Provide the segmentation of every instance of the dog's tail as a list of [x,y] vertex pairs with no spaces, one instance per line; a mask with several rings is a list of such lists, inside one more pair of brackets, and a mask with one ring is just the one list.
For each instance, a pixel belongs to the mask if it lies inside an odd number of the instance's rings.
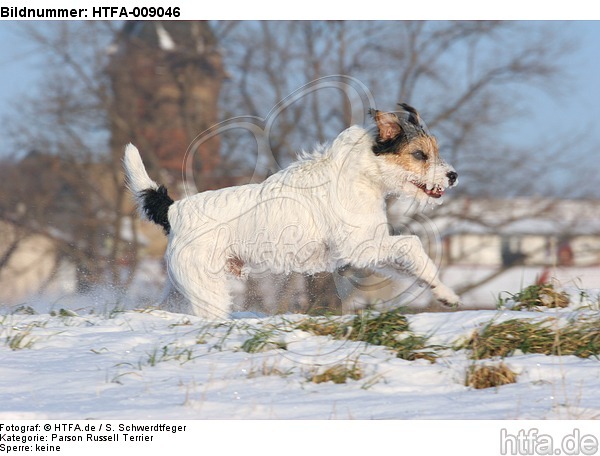
[[125,149],[123,161],[126,175],[126,183],[134,197],[141,216],[163,227],[166,234],[169,234],[171,228],[168,218],[168,212],[169,208],[174,202],[169,196],[165,187],[154,182],[148,175],[141,158],[138,150],[133,144],[128,144]]

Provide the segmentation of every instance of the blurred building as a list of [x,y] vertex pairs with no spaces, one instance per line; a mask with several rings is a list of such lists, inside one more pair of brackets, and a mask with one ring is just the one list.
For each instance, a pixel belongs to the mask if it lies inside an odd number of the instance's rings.
[[600,200],[543,200],[522,198],[506,200],[467,199],[451,201],[446,209],[450,212],[436,221],[444,242],[444,263],[454,265],[477,265],[509,267],[515,265],[542,266],[574,266],[583,267],[600,266]]
[[62,256],[53,239],[41,233],[24,232],[19,226],[8,222],[0,221],[0,236],[2,240],[0,247],[0,307],[7,305],[16,305],[25,303],[28,298],[37,293],[46,292],[53,294],[71,293],[75,291],[76,285],[76,275],[74,266],[68,262],[62,261]]

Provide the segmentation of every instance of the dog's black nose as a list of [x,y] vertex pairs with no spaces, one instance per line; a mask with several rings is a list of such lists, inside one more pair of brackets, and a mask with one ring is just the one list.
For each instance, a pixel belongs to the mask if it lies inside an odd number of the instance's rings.
[[451,171],[447,173],[447,176],[449,180],[449,186],[453,186],[456,183],[458,176],[457,172]]

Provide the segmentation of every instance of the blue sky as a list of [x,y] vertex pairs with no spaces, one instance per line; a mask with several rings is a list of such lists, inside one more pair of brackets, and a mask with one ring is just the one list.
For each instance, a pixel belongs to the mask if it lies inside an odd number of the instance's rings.
[[[585,163],[587,168],[598,168],[600,139],[600,21],[576,21],[574,22],[555,22],[557,33],[563,33],[575,41],[576,45],[573,50],[566,58],[571,76],[566,87],[556,87],[556,96],[551,96],[535,90],[530,92],[530,114],[512,123],[514,130],[510,133],[524,144],[529,145],[541,137],[551,137],[586,133],[581,144],[574,144],[568,152],[573,164]],[[0,21],[0,120],[12,115],[18,107],[19,95],[27,93],[35,82],[43,76],[42,69],[29,54],[27,46],[21,41],[18,31],[18,23],[13,21]],[[569,174],[569,169],[562,169],[557,172],[558,179],[566,181],[577,177]],[[0,155],[10,154],[7,141],[0,136]],[[600,178],[595,183],[593,194],[600,197]]]
[[13,101],[16,94],[27,90],[30,85],[39,76],[39,70],[34,67],[32,59],[28,57],[25,47],[20,45],[17,30],[18,22],[4,21],[0,23],[0,114],[3,116],[10,113],[7,103]]
[[572,126],[572,132],[588,125],[595,131],[594,137],[596,144],[600,145],[600,96],[600,21],[578,21],[574,22],[558,23],[556,29],[560,34],[561,31],[574,40],[575,44],[573,51],[566,59],[570,66],[568,70],[572,77],[565,88],[561,87],[556,87],[556,96],[532,94],[535,104],[532,118],[538,130],[542,130],[549,126],[555,129],[561,129],[568,125]]

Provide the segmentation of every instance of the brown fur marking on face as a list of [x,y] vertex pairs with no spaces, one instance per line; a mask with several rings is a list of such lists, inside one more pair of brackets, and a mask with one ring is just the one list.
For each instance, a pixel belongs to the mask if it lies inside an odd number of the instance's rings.
[[[438,161],[439,153],[437,141],[433,136],[420,135],[408,143],[404,143],[398,151],[394,153],[386,154],[383,158],[390,163],[401,167],[408,171],[418,175],[425,175],[429,170],[430,166]],[[419,160],[411,154],[420,150],[428,157],[425,161]]]

